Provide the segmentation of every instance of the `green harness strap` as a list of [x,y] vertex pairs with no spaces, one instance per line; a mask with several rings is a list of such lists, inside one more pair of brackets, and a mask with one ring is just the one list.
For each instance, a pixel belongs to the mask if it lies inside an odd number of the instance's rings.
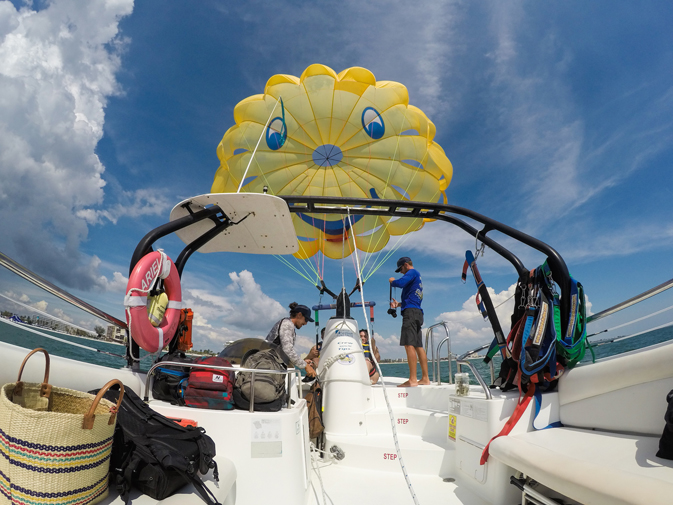
[[556,332],[557,346],[557,354],[565,360],[567,369],[572,368],[585,357],[586,347],[590,347],[586,340],[586,307],[583,286],[571,277],[571,281],[577,289],[576,300],[576,314],[571,314],[569,324],[573,324],[573,328],[568,328],[567,334],[569,338],[564,338],[561,328],[561,319],[559,297],[555,289],[550,268],[545,260],[542,268],[546,282],[554,297],[554,304],[553,319]]

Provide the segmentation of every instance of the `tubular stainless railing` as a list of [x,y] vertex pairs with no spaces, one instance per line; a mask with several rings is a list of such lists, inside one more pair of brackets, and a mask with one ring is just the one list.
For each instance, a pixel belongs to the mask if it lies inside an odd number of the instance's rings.
[[[437,380],[441,381],[440,375],[439,358],[439,345],[437,348],[437,358],[435,358],[435,351],[434,336],[433,332],[436,327],[442,326],[445,330],[448,339],[450,335],[445,321],[433,325],[426,329],[425,350],[427,355],[428,347],[429,342],[430,344],[431,360],[432,366],[433,382]],[[448,344],[449,350],[449,364],[450,384],[451,382],[451,373],[450,350],[450,343]]]
[[[459,356],[456,360],[457,364],[457,371],[461,373],[461,364],[466,364],[460,362],[465,362],[467,357],[473,354],[477,353],[482,350],[490,347],[490,343],[486,343],[474,349],[468,351]],[[489,366],[491,378],[491,384],[493,384],[495,380],[495,372],[493,359],[489,362]],[[470,367],[471,369],[474,367]]]
[[453,383],[453,378],[451,362],[452,362],[451,355],[450,336],[446,336],[438,345],[437,348],[437,357],[438,363],[437,368],[438,372],[437,379],[437,384],[441,386],[441,373],[439,365],[441,364],[440,351],[442,346],[446,341],[447,345],[448,360],[447,358],[449,375],[449,379],[448,383],[451,384]]
[[461,360],[460,357],[457,361],[458,366],[463,365],[468,366],[485,392],[486,399],[488,400],[492,399],[492,395],[490,389],[483,379],[478,371],[470,361],[466,360]]
[[223,366],[167,361],[163,361],[153,365],[148,372],[145,384],[144,402],[149,402],[150,380],[153,375],[156,368],[169,365],[171,366],[208,369],[241,372],[250,372],[252,385],[251,389],[250,406],[249,411],[254,413],[254,392],[255,374],[286,375],[287,379],[286,396],[287,407],[291,409],[291,375],[296,375],[297,398],[301,398],[301,389],[300,373],[296,369],[280,370],[252,369],[229,366]]

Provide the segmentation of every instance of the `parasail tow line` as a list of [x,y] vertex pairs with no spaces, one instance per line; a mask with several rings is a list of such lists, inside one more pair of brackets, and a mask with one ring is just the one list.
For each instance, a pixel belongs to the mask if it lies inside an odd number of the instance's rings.
[[238,188],[237,193],[240,193],[243,183],[244,182],[250,166],[260,143],[264,135],[265,131],[269,124],[272,118],[279,101],[280,100],[276,99],[276,103],[273,108],[269,117],[263,128],[257,143],[242,178]]
[[[390,420],[397,458],[399,462],[407,485],[413,501],[415,505],[419,505],[419,501],[415,492],[405,465],[403,459],[399,443],[395,418],[388,396],[385,381],[381,380],[382,388]],[[360,290],[363,313],[368,333],[373,340],[373,336],[370,332],[370,327],[365,308],[365,302],[363,285],[361,281],[362,275],[360,268],[359,256],[355,242],[355,237],[353,234],[354,251],[357,267],[357,275],[360,286]],[[372,360],[379,374],[379,378],[383,378],[383,374],[379,364],[373,352],[370,352]],[[347,209],[349,223],[352,224],[349,206]]]

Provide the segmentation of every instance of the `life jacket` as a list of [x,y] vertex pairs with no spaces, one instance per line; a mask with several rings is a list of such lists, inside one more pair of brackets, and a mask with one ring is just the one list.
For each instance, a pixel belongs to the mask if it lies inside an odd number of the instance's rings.
[[369,376],[370,378],[374,376],[377,372],[377,370],[374,364],[374,358],[370,348],[370,344],[368,341],[366,344],[362,344],[365,359],[370,361],[368,362],[370,362],[372,366],[369,371]]
[[365,343],[367,344],[362,344],[363,349],[365,358],[371,360],[373,359],[371,351],[369,342]]

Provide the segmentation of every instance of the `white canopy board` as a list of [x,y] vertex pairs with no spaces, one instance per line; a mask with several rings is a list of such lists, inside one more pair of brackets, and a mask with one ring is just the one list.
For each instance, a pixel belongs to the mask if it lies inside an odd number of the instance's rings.
[[[189,203],[191,211],[194,213],[216,204],[231,221],[240,223],[229,227],[199,249],[202,253],[219,252],[238,252],[254,254],[290,254],[298,251],[297,237],[287,203],[282,199],[272,195],[252,193],[221,193],[200,195],[185,200],[174,207],[170,215],[170,222],[189,215],[185,205]],[[210,219],[204,219],[175,233],[185,244],[189,244],[214,227],[214,222]]]

